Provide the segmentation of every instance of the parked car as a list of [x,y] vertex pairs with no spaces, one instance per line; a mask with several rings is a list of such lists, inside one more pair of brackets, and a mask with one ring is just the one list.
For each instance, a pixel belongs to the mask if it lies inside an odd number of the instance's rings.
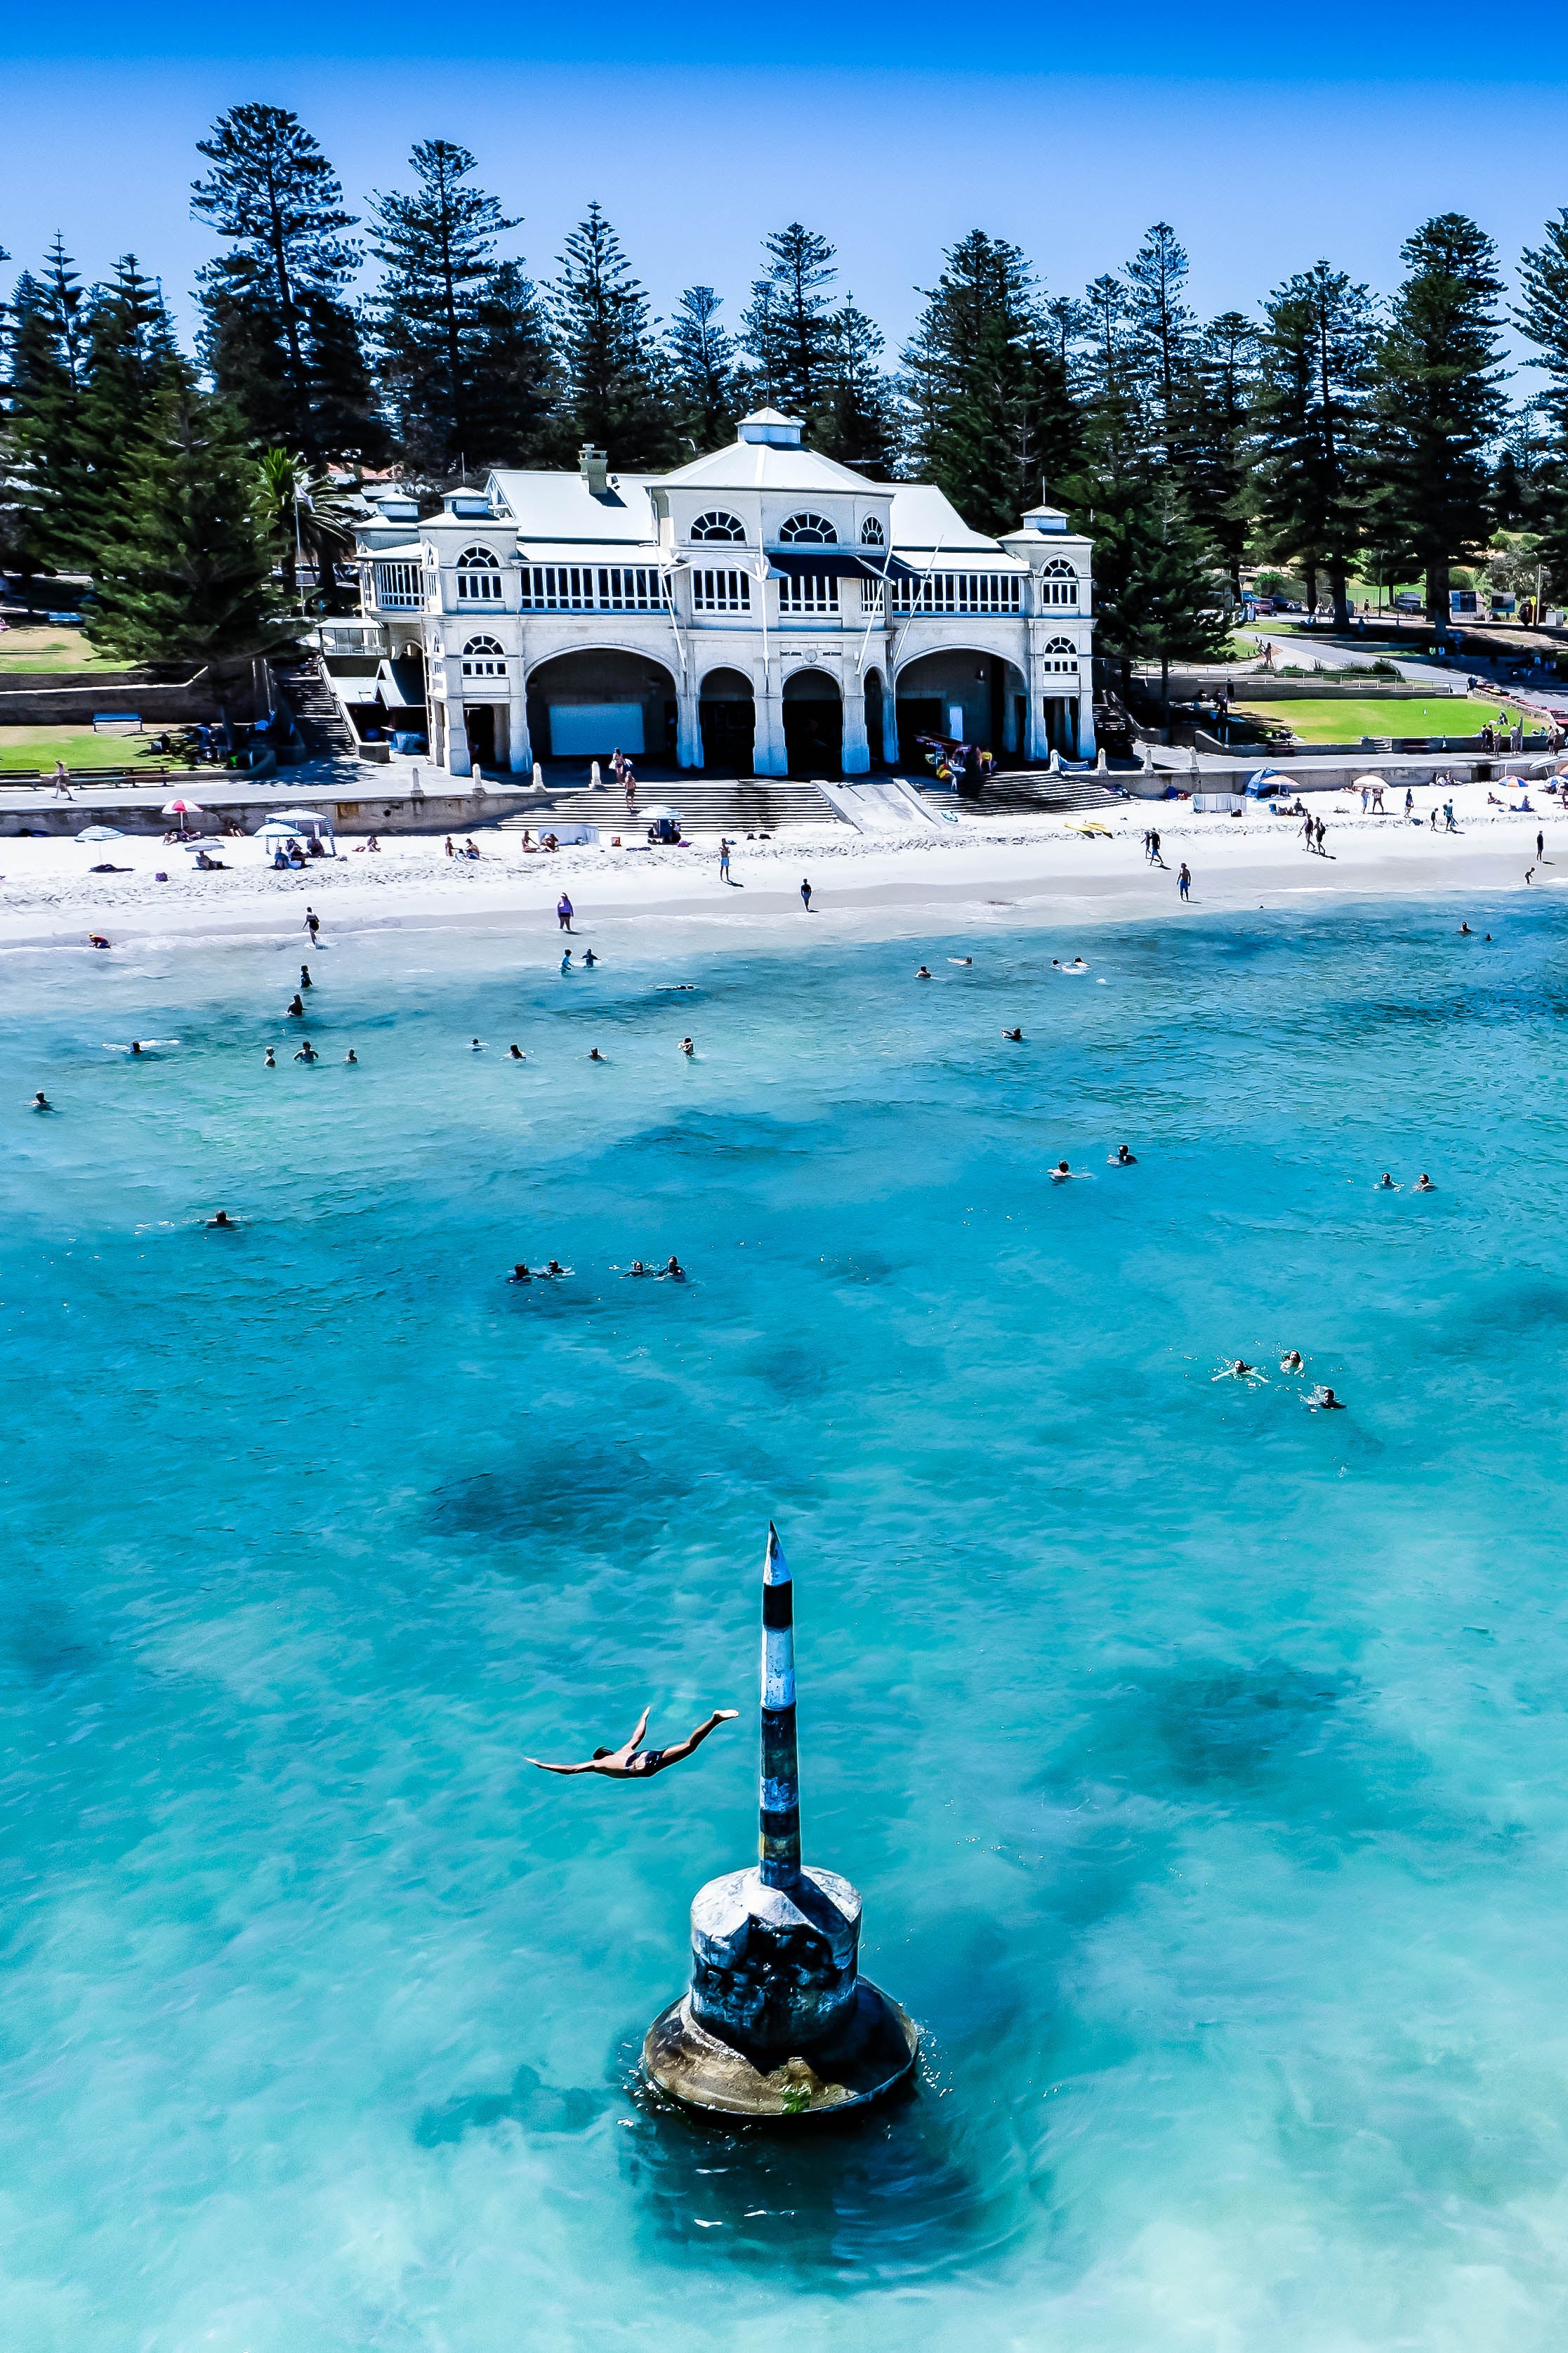
[[1415,591],[1403,591],[1396,594],[1392,601],[1392,608],[1397,613],[1408,616],[1418,616],[1425,612],[1424,598]]

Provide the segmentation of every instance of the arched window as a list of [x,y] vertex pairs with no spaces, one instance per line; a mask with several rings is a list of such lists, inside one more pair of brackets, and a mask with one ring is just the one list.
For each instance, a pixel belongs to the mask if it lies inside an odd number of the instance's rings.
[[1042,603],[1046,606],[1076,607],[1079,600],[1079,577],[1069,563],[1058,559],[1045,565],[1040,572]]
[[1047,670],[1053,672],[1077,674],[1079,668],[1078,651],[1070,640],[1063,637],[1048,641],[1044,649],[1044,663]]
[[492,637],[486,635],[472,638],[463,648],[462,671],[463,677],[491,678],[506,676],[506,659],[503,647]]
[[502,587],[498,556],[486,547],[475,545],[464,550],[458,562],[458,595],[459,602],[501,602]]
[[790,515],[780,527],[779,539],[781,543],[837,544],[837,533],[835,526],[829,520],[818,513],[807,511]]
[[860,533],[861,543],[866,545],[879,548],[886,545],[886,535],[880,521],[874,515],[864,520]]
[[739,518],[726,511],[709,511],[699,516],[692,524],[689,536],[693,542],[719,542],[742,544],[746,536],[744,526]]

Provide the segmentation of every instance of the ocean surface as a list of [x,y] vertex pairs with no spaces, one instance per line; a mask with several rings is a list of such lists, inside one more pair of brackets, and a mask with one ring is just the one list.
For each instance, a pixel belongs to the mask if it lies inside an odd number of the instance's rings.
[[[1457,903],[974,935],[742,957],[601,943],[601,969],[572,977],[507,930],[323,938],[306,1025],[323,1060],[295,1065],[289,943],[10,955],[0,971],[5,1393],[0,1588],[0,2339],[10,2353],[490,2353],[490,2348],[1039,2348],[1075,2353],[1557,2348],[1568,2329],[1568,1651],[1563,1534],[1568,913],[1513,899],[1466,911],[1494,940],[1457,938]],[[758,1572],[770,1514],[795,1568],[805,1852],[862,1889],[865,1966],[925,2030],[918,2093],[858,2126],[796,2139],[696,2130],[639,2092],[640,2036],[685,1980],[691,1894],[754,1854]],[[622,1739],[647,1702],[661,1746],[721,1704],[744,1711],[679,1769],[629,1788],[531,1770]],[[690,1283],[624,1282],[617,1269],[675,1250]],[[559,1285],[508,1288],[507,1268],[555,1256],[575,1271]],[[1268,1383],[1213,1378],[1240,1355]]]

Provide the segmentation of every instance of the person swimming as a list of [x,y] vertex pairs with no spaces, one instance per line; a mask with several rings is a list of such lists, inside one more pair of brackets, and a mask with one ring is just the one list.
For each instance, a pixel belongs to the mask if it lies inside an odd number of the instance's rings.
[[599,1049],[595,1046],[590,1050],[587,1059],[596,1062],[603,1062],[607,1059],[602,1055]]
[[275,1054],[272,1047],[268,1046],[265,1050],[264,1060],[264,1068],[270,1069],[276,1069]]
[[313,1048],[310,1040],[306,1038],[302,1042],[301,1047],[293,1056],[294,1060],[312,1064],[320,1059],[319,1053]]
[[630,1265],[622,1270],[621,1278],[622,1282],[635,1282],[642,1276],[646,1276],[647,1270],[639,1258],[634,1258]]
[[1325,1385],[1304,1401],[1313,1409],[1327,1410],[1346,1410],[1343,1401],[1338,1398],[1332,1388]]
[[470,1050],[476,1052],[485,1050],[484,1042],[476,1037],[471,1039]]
[[947,960],[951,965],[962,967],[973,965],[973,960],[972,956],[949,956]]
[[352,1047],[345,1052],[344,1060],[345,1065],[358,1067],[357,1052]]
[[1427,1174],[1423,1172],[1418,1177],[1413,1188],[1415,1192],[1429,1192],[1436,1188]]
[[1108,1165],[1120,1166],[1128,1166],[1136,1165],[1136,1156],[1132,1155],[1127,1145],[1123,1143],[1118,1146],[1116,1152],[1108,1157]]
[[922,964],[918,969],[915,977],[919,980],[930,980],[931,976],[926,965]]
[[300,996],[297,991],[286,1010],[286,1017],[303,1018],[305,1009]]
[[42,1089],[36,1092],[31,1107],[37,1111],[49,1112],[55,1108]]
[[599,961],[594,949],[590,946],[585,952],[584,957],[584,965],[585,968],[595,968]]
[[1048,1172],[1051,1181],[1058,1183],[1068,1181],[1082,1173],[1072,1171],[1068,1162],[1064,1158],[1058,1162],[1055,1167]]
[[680,1265],[677,1257],[672,1252],[659,1279],[668,1279],[679,1281],[686,1281],[687,1277],[686,1271]]
[[525,1058],[523,1052],[516,1043],[512,1043],[509,1049],[509,1059],[521,1062]]
[[695,1053],[694,1040],[689,1036],[681,1040],[680,1050],[687,1058],[693,1058]]
[[689,1757],[721,1722],[735,1719],[739,1712],[733,1709],[715,1710],[683,1740],[665,1749],[640,1747],[651,1710],[646,1707],[631,1737],[616,1748],[597,1748],[589,1761],[560,1765],[529,1757],[525,1760],[539,1768],[561,1775],[596,1773],[607,1778],[647,1778]]
[[230,1219],[226,1210],[220,1208],[205,1222],[209,1229],[234,1229],[237,1228],[238,1221]]
[[1303,1369],[1303,1360],[1300,1350],[1290,1349],[1280,1360],[1279,1368],[1281,1372],[1299,1373]]
[[1023,1042],[1023,1034],[1020,1027],[1008,1029],[1005,1029],[1002,1035],[1005,1040],[1014,1042]]
[[1399,1189],[1390,1173],[1385,1171],[1380,1178],[1374,1189]]
[[1467,921],[1462,921],[1459,930],[1459,936],[1474,936]]
[[1215,1380],[1226,1378],[1234,1378],[1241,1380],[1265,1382],[1267,1377],[1259,1369],[1238,1357],[1229,1366],[1211,1377]]
[[533,1279],[530,1270],[525,1262],[516,1262],[512,1271],[505,1280],[509,1284],[525,1284],[531,1282]]

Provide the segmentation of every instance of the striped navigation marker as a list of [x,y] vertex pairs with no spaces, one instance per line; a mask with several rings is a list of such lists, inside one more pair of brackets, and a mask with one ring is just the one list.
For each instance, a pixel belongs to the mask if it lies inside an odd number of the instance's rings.
[[764,1883],[773,1888],[790,1888],[800,1875],[801,1853],[792,1583],[789,1567],[774,1526],[770,1520],[763,1569],[761,1695],[760,1876]]
[[694,2110],[725,2116],[795,2116],[874,2101],[910,2076],[918,2049],[919,2031],[898,2003],[858,1972],[861,1900],[856,1886],[837,1872],[802,1862],[791,1573],[775,1528],[770,1520],[763,1565],[760,1717],[760,1835],[757,1864],[710,1879],[691,1901],[691,1973],[689,1991],[657,2018],[643,2042],[644,2070],[659,2089]]

